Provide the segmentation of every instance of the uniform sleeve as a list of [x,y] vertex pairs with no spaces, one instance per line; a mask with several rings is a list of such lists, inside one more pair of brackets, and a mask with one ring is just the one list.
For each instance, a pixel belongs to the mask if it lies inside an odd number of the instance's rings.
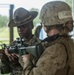
[[2,66],[0,70],[1,70],[1,74],[7,74],[11,72],[11,70],[9,66],[3,65],[5,66]]
[[67,55],[65,48],[62,44],[58,43],[54,45],[52,45],[49,47],[45,49],[45,50],[38,61],[35,68],[34,66],[33,68],[29,70],[29,68],[28,68],[24,70],[23,71],[23,75],[55,75],[56,71],[65,67],[66,63]]

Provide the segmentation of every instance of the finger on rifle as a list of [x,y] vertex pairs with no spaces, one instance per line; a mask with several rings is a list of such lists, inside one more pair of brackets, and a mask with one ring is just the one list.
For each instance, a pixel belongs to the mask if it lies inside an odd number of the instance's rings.
[[11,55],[8,56],[8,57],[10,61],[14,61],[14,57]]
[[7,48],[5,48],[5,53],[8,57],[10,54],[8,52]]
[[16,58],[20,57],[19,56],[18,54],[12,53],[11,55]]

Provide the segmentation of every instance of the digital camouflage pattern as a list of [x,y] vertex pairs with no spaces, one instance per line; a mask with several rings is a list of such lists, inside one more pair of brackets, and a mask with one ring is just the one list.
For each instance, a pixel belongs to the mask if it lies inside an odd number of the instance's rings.
[[[74,75],[74,43],[70,36],[67,35],[69,34],[65,32],[65,33],[60,34],[62,35],[62,36],[51,42],[43,42],[42,44],[45,49],[41,56],[36,63],[32,63],[32,61],[27,61],[28,64],[27,64],[23,64],[23,70],[22,74],[23,73],[22,75]],[[60,25],[60,24],[65,25],[70,25],[68,24],[64,24],[69,21],[72,21],[72,17],[71,10],[69,6],[69,5],[64,2],[60,1],[51,1],[53,2],[49,2],[44,5],[41,10],[40,17],[41,20],[43,25],[45,26]],[[69,24],[72,25],[70,27],[72,28],[73,26],[73,24]],[[25,62],[24,63],[26,62],[23,59],[21,60]],[[67,31],[67,28],[64,30]],[[70,30],[72,31],[72,29]],[[25,58],[24,56],[23,58]],[[21,65],[21,62],[20,63]]]
[[[9,61],[9,65],[11,70],[9,71],[10,75],[22,75],[22,68],[20,64],[15,64],[15,65],[10,62]],[[35,37],[34,35],[30,41],[27,41],[24,37],[25,41],[24,43],[28,44],[29,45],[36,45],[34,44],[41,41],[37,38],[36,39],[36,35]],[[16,40],[12,42],[11,45],[15,45],[16,44]],[[4,66],[7,66],[7,68],[5,68],[7,72],[9,69],[7,65]],[[6,71],[5,74],[7,73]],[[18,61],[17,60],[17,62],[18,62]]]
[[51,42],[47,43],[45,41],[44,46],[46,46],[47,47],[41,56],[38,60],[35,65],[37,66],[32,66],[32,65],[30,62],[27,67],[28,68],[24,68],[23,73],[22,75],[67,75],[67,73],[70,73],[68,75],[74,75],[74,73],[70,72],[69,66],[71,61],[69,55],[68,57],[68,53],[71,57],[71,53],[70,55],[71,51],[70,52],[71,49],[74,50],[73,47],[74,49],[73,45],[74,45],[72,38],[71,40],[70,37],[65,38],[63,37],[60,38],[60,37],[54,41],[50,43]]
[[72,14],[71,9],[67,3],[60,1],[51,1],[53,2],[49,2],[44,5],[41,10],[40,17],[40,18],[42,22],[45,26],[58,25],[66,23],[68,21],[72,20]]

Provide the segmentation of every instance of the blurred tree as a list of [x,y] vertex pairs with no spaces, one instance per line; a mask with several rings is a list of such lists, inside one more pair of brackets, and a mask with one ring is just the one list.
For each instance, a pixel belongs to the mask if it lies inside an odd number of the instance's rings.
[[40,22],[39,15],[39,9],[35,8],[31,8],[30,11],[37,11],[38,12],[38,16],[34,19],[34,25],[38,24]]
[[72,9],[72,0],[65,0],[70,6]]
[[0,15],[0,28],[6,27],[8,22],[9,21],[7,16],[4,16]]
[[35,8],[31,8],[30,11],[35,11],[39,12],[39,9]]

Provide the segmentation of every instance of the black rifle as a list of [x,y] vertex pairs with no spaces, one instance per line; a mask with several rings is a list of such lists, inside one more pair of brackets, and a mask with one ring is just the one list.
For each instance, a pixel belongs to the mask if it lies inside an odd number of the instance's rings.
[[16,40],[16,44],[12,46],[8,46],[7,49],[8,47],[8,51],[11,55],[11,53],[16,53],[20,55],[28,54],[29,53],[36,57],[37,58],[39,58],[43,52],[44,51],[43,47],[41,43],[38,43],[32,46],[28,45],[25,43],[23,42],[25,42],[24,39],[18,38]]
[[[42,42],[48,41],[46,42],[51,42],[55,40],[59,37],[61,37],[61,36],[57,34],[58,35],[56,35],[49,37],[46,38],[39,43],[36,44],[32,46],[26,44],[26,42],[24,45],[25,40],[24,42],[24,39],[18,38],[16,40],[16,44],[12,46],[8,46],[7,49],[8,47],[8,52],[11,53],[16,53],[20,55],[28,54],[29,53],[36,57],[37,58],[39,58],[43,52],[44,51],[44,47],[42,46]],[[4,45],[5,47],[7,46],[5,45]]]

